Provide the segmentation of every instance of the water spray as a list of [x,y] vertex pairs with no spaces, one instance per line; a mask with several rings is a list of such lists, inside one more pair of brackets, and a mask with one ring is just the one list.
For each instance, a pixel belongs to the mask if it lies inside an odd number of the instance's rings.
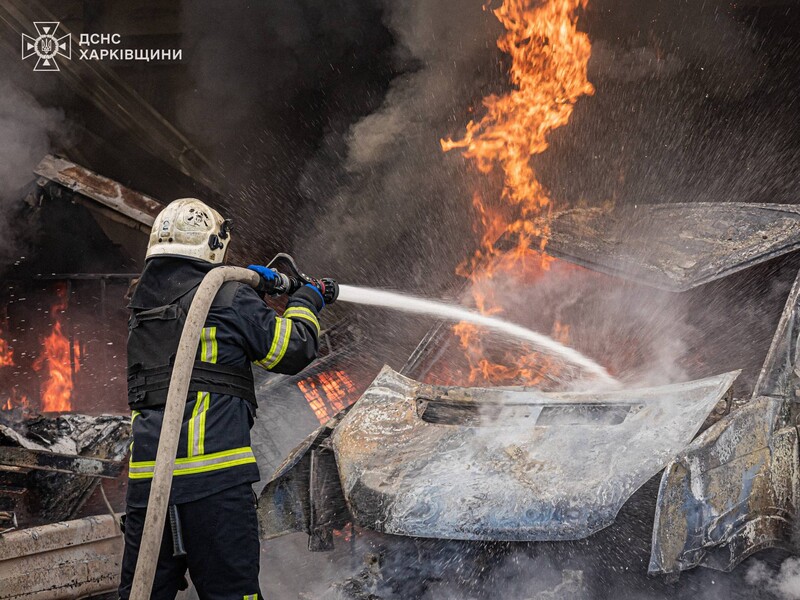
[[278,294],[290,293],[304,284],[311,284],[326,294],[326,289],[341,301],[394,309],[410,313],[432,316],[455,322],[469,322],[530,343],[539,351],[552,355],[582,369],[604,384],[612,384],[617,382],[602,366],[573,348],[568,347],[545,335],[513,323],[494,317],[484,315],[457,305],[425,299],[393,291],[337,284],[331,280],[317,279],[306,275],[299,270],[293,258],[287,254],[279,253],[267,266],[276,270],[280,276],[273,293]]
[[421,298],[401,293],[384,290],[346,285],[339,285],[339,301],[389,308],[411,313],[433,316],[455,322],[469,322],[529,342],[539,350],[552,355],[581,368],[604,383],[610,384],[617,382],[603,367],[573,348],[568,347],[545,335],[513,323],[494,317],[484,315],[456,305]]

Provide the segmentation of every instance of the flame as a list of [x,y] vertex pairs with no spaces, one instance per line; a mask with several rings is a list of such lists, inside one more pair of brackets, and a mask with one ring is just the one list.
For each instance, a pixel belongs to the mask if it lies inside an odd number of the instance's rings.
[[[496,45],[511,57],[510,78],[513,88],[502,96],[493,94],[483,99],[485,114],[479,121],[469,120],[463,139],[441,139],[443,152],[461,148],[464,156],[472,160],[480,173],[489,174],[499,167],[503,176],[503,186],[498,203],[490,203],[476,193],[472,200],[483,231],[480,246],[471,259],[458,267],[457,272],[472,281],[472,292],[477,308],[484,313],[501,312],[495,297],[493,279],[517,278],[529,284],[549,269],[553,259],[546,252],[552,201],[529,161],[548,148],[547,134],[569,122],[576,102],[581,96],[594,94],[594,89],[587,77],[587,65],[592,51],[588,35],[577,30],[577,12],[586,7],[588,0],[505,0],[493,13],[506,28]],[[470,363],[470,383],[481,381],[497,383],[520,379],[529,384],[538,384],[543,374],[557,368],[546,356],[503,356],[501,362],[493,362],[486,356],[475,327],[461,322],[454,329]],[[519,243],[510,251],[497,248],[498,239],[506,234],[516,237]],[[556,321],[553,332],[556,337],[569,329]]]
[[69,339],[64,335],[62,325],[62,313],[68,306],[67,289],[65,285],[60,285],[56,290],[57,302],[51,307],[50,315],[54,322],[53,328],[50,333],[43,341],[43,351],[33,364],[33,369],[38,372],[43,370],[46,366],[47,379],[43,384],[41,396],[41,411],[46,412],[62,412],[72,410],[71,398],[74,385],[73,380],[73,374],[78,372],[80,367],[79,363],[80,351],[77,343],[70,344]]
[[334,416],[348,406],[347,397],[355,391],[355,386],[347,373],[341,370],[333,370],[314,375],[298,382],[298,387],[304,395],[315,414],[320,424],[325,424]]
[[20,394],[16,388],[12,388],[10,394],[6,399],[5,403],[0,406],[0,410],[4,411],[8,411],[16,409],[21,409],[26,412],[29,407],[30,409],[30,404],[26,395]]
[[9,346],[7,340],[2,336],[3,332],[0,328],[0,367],[15,366],[13,349]]
[[[5,400],[0,406],[0,410],[5,411],[9,411],[18,408],[25,410],[30,406],[26,395],[20,394],[16,387],[12,387]],[[3,330],[0,328],[0,368],[16,366],[14,358],[14,352],[3,335]]]

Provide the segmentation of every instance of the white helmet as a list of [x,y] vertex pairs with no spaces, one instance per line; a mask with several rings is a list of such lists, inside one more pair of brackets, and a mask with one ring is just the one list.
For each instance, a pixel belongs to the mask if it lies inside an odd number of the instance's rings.
[[146,254],[146,259],[157,256],[177,256],[197,259],[214,264],[222,264],[227,248],[230,244],[230,221],[223,218],[218,212],[196,198],[184,198],[173,201],[158,214],[153,225]]

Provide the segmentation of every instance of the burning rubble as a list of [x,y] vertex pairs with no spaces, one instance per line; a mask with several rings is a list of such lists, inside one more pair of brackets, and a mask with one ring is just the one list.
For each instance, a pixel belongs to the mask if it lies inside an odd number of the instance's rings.
[[[112,512],[119,510],[130,436],[130,419],[124,412],[124,377],[124,356],[115,349],[124,347],[125,323],[124,295],[131,276],[118,266],[98,274],[98,259],[89,251],[79,251],[83,242],[102,248],[103,261],[125,265],[121,247],[109,238],[97,222],[107,224],[108,208],[92,197],[102,197],[92,185],[98,183],[75,165],[46,156],[39,165],[40,178],[32,188],[23,209],[40,225],[46,261],[63,269],[60,273],[38,269],[35,256],[30,265],[23,261],[8,273],[0,299],[3,317],[0,324],[0,525],[0,589],[22,594],[38,592],[53,594],[107,590],[118,569],[120,531]],[[58,565],[48,564],[49,577],[40,572],[44,555],[58,561]],[[136,223],[131,217],[119,212],[113,223]],[[65,172],[74,175],[68,186],[57,181]],[[115,232],[124,241],[127,234],[124,228]],[[107,216],[91,212],[87,204]],[[54,255],[52,245],[63,251]],[[85,517],[105,513],[102,517]]]
[[[37,380],[33,383],[32,388],[39,390],[38,397],[20,391],[19,381],[8,389],[4,404],[0,408],[3,412],[16,410],[24,412],[59,413],[71,411],[75,376],[80,370],[81,351],[78,339],[65,335],[65,312],[68,306],[68,287],[66,283],[58,283],[49,290],[57,299],[50,307],[48,312],[50,331],[42,335],[37,349],[26,353],[36,358],[29,362],[31,371],[37,375]],[[21,367],[15,360],[14,349],[4,337],[0,337],[0,369],[15,369],[18,374]]]
[[297,386],[303,394],[321,424],[325,424],[332,418],[347,407],[356,389],[355,385],[346,372],[342,370],[330,370],[297,382]]

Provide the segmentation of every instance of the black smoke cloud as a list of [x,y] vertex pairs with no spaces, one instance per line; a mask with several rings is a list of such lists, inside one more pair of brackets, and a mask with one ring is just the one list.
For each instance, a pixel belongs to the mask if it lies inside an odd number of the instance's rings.
[[[30,85],[26,85],[25,77],[19,77],[19,70],[8,69],[0,73],[0,236],[3,240],[0,250],[0,271],[16,261],[30,249],[29,244],[34,230],[20,219],[21,201],[28,185],[33,179],[33,169],[46,154],[51,151],[54,145],[68,136],[68,129],[63,110],[40,104],[29,88],[33,87],[32,74],[27,73]],[[26,71],[30,70],[30,65],[25,64]]]
[[[237,220],[237,254],[254,261],[266,259],[279,250],[289,250],[296,232],[309,229],[300,211],[299,175],[329,130],[344,129],[379,105],[392,74],[388,58],[393,42],[389,31],[380,24],[382,7],[376,0],[332,1],[302,0],[294,2],[183,2],[181,21],[186,56],[192,57],[189,66],[190,85],[178,96],[177,122],[221,168],[226,176],[222,206]],[[327,197],[309,198],[310,204],[325,205]]]

